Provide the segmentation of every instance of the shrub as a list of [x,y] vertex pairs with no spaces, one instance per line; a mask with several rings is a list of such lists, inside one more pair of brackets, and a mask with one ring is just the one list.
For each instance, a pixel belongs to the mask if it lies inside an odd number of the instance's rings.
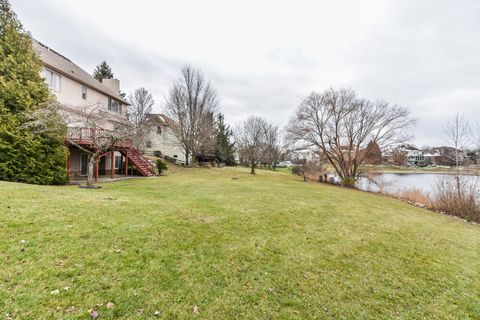
[[43,68],[42,62],[32,47],[32,40],[10,7],[8,1],[0,1],[0,180],[39,184],[64,184],[68,181],[67,166],[68,151],[64,145],[66,129],[54,105],[54,99],[50,94],[48,88],[41,75]]
[[302,166],[296,165],[294,166],[293,166],[291,170],[292,174],[298,175],[302,175],[303,174],[303,170]]
[[159,175],[160,174],[164,171],[168,170],[168,168],[166,162],[165,163],[162,159],[158,159],[156,160],[156,164],[158,171]]
[[459,217],[468,221],[480,222],[480,205],[476,189],[477,189],[477,181],[473,177],[467,176],[445,176],[437,180],[433,187],[433,198],[432,202],[433,208],[441,212]]

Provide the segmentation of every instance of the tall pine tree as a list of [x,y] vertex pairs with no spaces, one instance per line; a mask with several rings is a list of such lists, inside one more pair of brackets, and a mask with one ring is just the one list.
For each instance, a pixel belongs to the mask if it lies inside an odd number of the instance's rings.
[[102,63],[97,66],[96,67],[93,73],[93,77],[99,81],[102,82],[102,79],[112,79],[113,77],[113,73],[110,67],[105,60]]
[[231,142],[232,132],[229,125],[224,123],[224,116],[220,113],[217,117],[215,125],[216,137],[215,152],[215,156],[218,161],[225,164],[229,166],[235,165],[234,152],[234,143]]
[[41,76],[42,62],[33,49],[30,35],[24,30],[22,25],[11,8],[7,0],[0,0],[0,180],[44,184],[64,184],[67,180],[66,162],[68,153],[63,143],[66,131],[57,110],[55,102]]

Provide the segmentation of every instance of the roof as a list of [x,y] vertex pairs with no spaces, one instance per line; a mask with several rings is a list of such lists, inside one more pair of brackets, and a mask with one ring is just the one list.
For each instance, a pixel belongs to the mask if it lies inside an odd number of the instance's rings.
[[32,39],[34,49],[36,50],[44,64],[55,71],[84,85],[102,93],[110,97],[118,100],[125,104],[129,105],[129,103],[121,97],[119,96],[119,92],[115,92],[105,85],[100,82],[70,60],[57,52],[36,40]]
[[169,117],[164,114],[153,114],[151,113],[147,115],[148,120],[157,125],[163,125],[167,126],[174,127],[176,126],[175,122]]

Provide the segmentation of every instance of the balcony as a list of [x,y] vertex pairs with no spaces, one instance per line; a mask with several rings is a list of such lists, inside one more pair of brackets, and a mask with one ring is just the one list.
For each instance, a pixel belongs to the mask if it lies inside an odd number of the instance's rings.
[[[115,133],[110,130],[91,128],[81,128],[76,127],[72,128],[67,128],[67,136],[66,140],[67,144],[73,144],[85,146],[89,147],[94,148],[99,144],[108,144],[108,141],[115,140]],[[129,149],[133,147],[132,140],[123,137],[120,141],[116,141],[111,147],[116,148],[125,148]]]

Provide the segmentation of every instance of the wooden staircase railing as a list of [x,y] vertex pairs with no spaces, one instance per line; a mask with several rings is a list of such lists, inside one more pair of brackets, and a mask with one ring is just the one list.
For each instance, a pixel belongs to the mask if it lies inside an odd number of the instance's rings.
[[140,174],[144,176],[149,177],[154,175],[154,168],[153,166],[148,159],[143,156],[139,151],[133,148],[123,148],[120,152],[128,159],[129,163],[131,163],[137,170]]

